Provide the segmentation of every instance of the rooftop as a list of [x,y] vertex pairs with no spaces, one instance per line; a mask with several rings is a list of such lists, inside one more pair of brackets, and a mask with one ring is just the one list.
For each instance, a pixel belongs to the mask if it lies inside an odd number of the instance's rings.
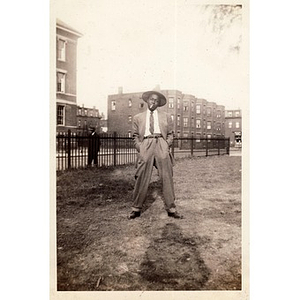
[[70,26],[59,19],[56,19],[56,27],[60,28],[69,32],[79,37],[83,36],[82,35],[81,33]]

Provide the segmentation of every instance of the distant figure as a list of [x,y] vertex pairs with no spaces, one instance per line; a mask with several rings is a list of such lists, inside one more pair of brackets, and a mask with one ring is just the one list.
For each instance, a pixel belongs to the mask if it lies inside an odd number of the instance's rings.
[[133,134],[134,144],[139,154],[139,160],[137,164],[137,170],[135,176],[136,180],[133,195],[132,210],[128,219],[134,219],[140,216],[143,204],[146,200],[147,192],[152,173],[153,165],[157,167],[159,175],[162,181],[164,206],[167,212],[168,216],[177,219],[183,217],[176,211],[173,181],[173,164],[172,157],[170,153],[170,148],[172,144],[174,135],[173,128],[173,122],[170,115],[162,111],[156,110],[157,107],[164,106],[167,101],[164,95],[155,91],[149,91],[142,94],[143,100],[147,103],[148,107],[146,111],[134,116],[133,121]]
[[95,127],[91,126],[89,127],[90,133],[88,139],[88,167],[90,167],[92,163],[93,160],[96,167],[98,164],[98,154],[100,147],[100,141],[99,136],[95,131]]

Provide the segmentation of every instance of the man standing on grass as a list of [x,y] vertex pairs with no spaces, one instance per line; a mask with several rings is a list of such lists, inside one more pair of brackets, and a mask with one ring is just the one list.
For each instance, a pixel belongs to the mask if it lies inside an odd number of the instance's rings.
[[100,147],[100,141],[99,136],[96,132],[95,129],[97,129],[93,126],[91,126],[89,127],[90,133],[88,139],[88,167],[91,167],[92,161],[94,161],[94,165],[97,166],[98,166],[98,154]]
[[178,218],[183,218],[176,212],[173,178],[173,166],[170,151],[170,147],[172,144],[174,135],[173,128],[173,123],[170,115],[155,108],[166,105],[166,97],[161,93],[154,91],[148,91],[142,94],[143,101],[147,102],[148,108],[145,112],[138,114],[133,117],[133,134],[134,144],[139,154],[137,169],[135,176],[136,180],[135,187],[133,193],[133,200],[132,211],[129,216],[129,220],[140,216],[141,210],[146,198],[154,164],[157,167],[159,175],[162,181],[164,201],[165,208],[169,217]]

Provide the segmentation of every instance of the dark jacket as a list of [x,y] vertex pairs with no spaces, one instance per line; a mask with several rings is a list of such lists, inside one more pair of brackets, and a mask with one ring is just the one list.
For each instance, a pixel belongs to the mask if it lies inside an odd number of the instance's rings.
[[100,146],[100,139],[99,135],[95,132],[94,133],[89,135],[88,140],[88,149],[89,153],[93,154],[97,154],[99,152]]

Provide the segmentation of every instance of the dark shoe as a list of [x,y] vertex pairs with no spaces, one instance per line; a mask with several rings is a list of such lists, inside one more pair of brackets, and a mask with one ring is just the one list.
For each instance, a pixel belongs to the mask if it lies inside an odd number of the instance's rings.
[[168,212],[168,216],[171,217],[175,218],[176,219],[183,219],[183,216],[179,215],[178,212]]
[[140,211],[132,211],[129,216],[128,218],[131,219],[133,219],[137,217],[140,217]]

